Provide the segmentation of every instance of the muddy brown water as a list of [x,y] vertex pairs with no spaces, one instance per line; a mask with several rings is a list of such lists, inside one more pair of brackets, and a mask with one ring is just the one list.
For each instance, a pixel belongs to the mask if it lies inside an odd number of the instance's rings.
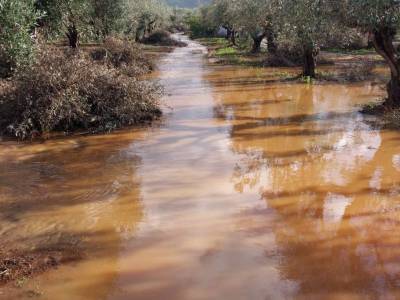
[[163,57],[156,75],[167,88],[165,118],[159,127],[122,131],[107,135],[65,138],[30,144],[0,142],[0,238],[3,246],[27,249],[60,243],[82,247],[87,255],[83,260],[62,266],[29,280],[17,288],[0,289],[0,299],[24,299],[34,295],[42,299],[389,299],[399,299],[400,292],[400,132],[375,130],[365,117],[357,113],[357,106],[383,96],[381,87],[367,83],[348,85],[331,84],[315,85],[275,82],[274,69],[255,69],[210,65],[204,55],[206,49],[195,42],[189,42],[189,47],[177,49]]

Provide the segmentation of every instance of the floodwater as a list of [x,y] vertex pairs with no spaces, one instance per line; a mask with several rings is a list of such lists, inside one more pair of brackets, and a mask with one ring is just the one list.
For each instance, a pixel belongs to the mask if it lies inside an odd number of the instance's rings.
[[0,243],[16,248],[45,247],[58,244],[75,245],[86,253],[84,259],[57,268],[30,280],[18,288],[0,291],[0,298],[29,298],[33,289],[38,299],[82,300],[97,299],[400,299],[400,132],[375,130],[369,121],[357,112],[357,106],[383,96],[382,87],[367,83],[349,85],[333,84],[313,85],[277,82],[274,69],[257,69],[210,65],[204,54],[206,50],[194,41],[188,47],[177,49],[163,57],[156,76],[166,87],[165,118],[161,124],[148,129],[126,130],[107,135],[62,138],[41,143],[23,144],[3,141],[0,145]]

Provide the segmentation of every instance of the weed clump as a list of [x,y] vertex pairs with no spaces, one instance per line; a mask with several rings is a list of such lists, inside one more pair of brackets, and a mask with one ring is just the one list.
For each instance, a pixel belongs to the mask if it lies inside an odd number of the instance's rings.
[[377,79],[374,73],[375,64],[371,62],[363,62],[359,63],[352,63],[337,72],[318,72],[317,79],[324,81],[329,81],[341,83],[352,83],[365,81],[369,80],[373,80]]
[[395,109],[388,111],[384,116],[384,120],[386,123],[386,127],[392,129],[396,129],[396,130],[400,129],[400,109]]
[[131,41],[119,39],[114,37],[110,37],[105,40],[103,45],[90,53],[93,60],[105,63],[110,67],[114,67],[120,69],[125,74],[132,77],[143,75],[154,69],[154,65],[152,61],[147,58],[143,53],[143,51],[139,45]]
[[173,38],[169,32],[162,30],[158,30],[153,33],[148,37],[142,40],[143,44],[148,44],[162,46],[181,47],[185,47],[188,45],[187,44],[181,41],[179,41]]
[[382,99],[381,101],[373,102],[362,106],[360,112],[365,115],[374,116],[378,118],[372,123],[381,128],[393,130],[400,130],[400,108],[393,108],[387,105],[386,104],[387,99]]
[[346,68],[342,74],[343,77],[346,81],[351,82],[358,82],[368,80],[372,78],[373,76],[373,71],[375,67],[376,66],[372,63],[368,62],[363,62],[365,63],[357,64],[351,64]]
[[73,51],[65,51],[43,47],[39,52],[34,63],[18,71],[11,82],[0,93],[0,133],[11,135],[22,139],[54,131],[68,132],[77,130],[106,131],[128,125],[133,125],[153,120],[161,114],[158,103],[158,99],[162,92],[158,85],[125,75],[118,70],[105,64],[98,64],[84,54]]

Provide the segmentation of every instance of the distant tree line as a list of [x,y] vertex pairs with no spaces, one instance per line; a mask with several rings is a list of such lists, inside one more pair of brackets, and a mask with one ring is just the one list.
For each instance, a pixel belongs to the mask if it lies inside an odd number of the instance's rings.
[[203,5],[209,4],[212,1],[210,0],[166,0],[167,4],[173,7],[184,8],[194,8]]

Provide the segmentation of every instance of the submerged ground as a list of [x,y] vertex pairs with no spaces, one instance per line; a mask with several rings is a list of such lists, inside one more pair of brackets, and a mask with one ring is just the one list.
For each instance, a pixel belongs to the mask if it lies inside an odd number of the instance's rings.
[[366,82],[357,84],[312,84],[274,82],[274,70],[210,65],[204,54],[207,49],[195,42],[189,42],[189,47],[176,49],[163,59],[155,76],[166,86],[165,117],[161,125],[148,129],[127,130],[107,135],[74,137],[30,144],[0,142],[0,238],[5,248],[30,250],[43,248],[72,247],[80,253],[79,259],[19,283],[0,287],[0,298],[81,299],[335,299],[400,298],[400,235],[397,230],[400,219],[400,132],[374,129],[367,118],[359,113],[357,105],[381,98],[384,92],[380,86]]

